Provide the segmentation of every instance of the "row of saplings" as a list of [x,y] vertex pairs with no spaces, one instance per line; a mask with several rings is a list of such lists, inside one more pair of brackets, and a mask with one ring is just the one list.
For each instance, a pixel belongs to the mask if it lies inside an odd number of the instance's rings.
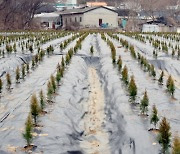
[[[146,58],[139,53],[136,56],[136,53],[134,47],[135,46],[129,45],[128,41],[121,39],[116,35],[113,35],[110,33],[107,34],[112,38],[115,39],[120,42],[121,42],[122,46],[126,48],[127,49],[129,48],[131,55],[134,59],[137,59],[140,64],[142,69],[144,69],[145,72],[149,72],[149,75],[153,77],[155,80],[156,74],[156,72],[153,64],[150,64]],[[166,85],[167,90],[172,97],[174,97],[175,87],[175,86],[173,78],[169,75]],[[110,40],[106,40],[105,36],[103,34],[102,36],[103,40],[107,41],[107,43],[109,46],[111,50],[112,58],[112,62],[115,63],[116,61],[116,52],[115,48],[113,44]],[[158,80],[159,85],[163,85],[164,79],[164,72],[162,71]],[[120,56],[119,59],[118,65],[119,71],[122,67],[122,61]]]
[[[149,72],[149,75],[153,77],[155,80],[156,74],[156,72],[153,64],[150,64],[146,58],[139,53],[138,52],[137,56],[134,48],[134,46],[130,45],[129,44],[126,40],[120,39],[121,44],[128,49],[129,48],[131,55],[134,59],[137,59],[140,64],[142,69],[146,72]],[[172,97],[174,97],[175,90],[175,86],[173,78],[169,75],[166,85],[167,90]],[[164,79],[164,71],[162,71],[159,78],[158,77],[158,81],[159,85],[163,85]],[[122,67],[122,63],[118,64],[120,68]]]
[[[34,38],[28,38],[28,39],[25,44],[25,41],[20,42],[22,43],[19,42],[18,44],[19,48],[21,44],[21,48],[23,54],[25,49],[27,50],[28,49],[32,54],[34,49],[33,47],[35,47],[35,42],[36,44],[36,46],[39,47],[40,43],[44,43],[51,40],[52,39],[54,39],[67,36],[70,33],[66,33],[62,32],[64,33],[59,33],[55,35],[49,35],[42,37],[37,36]],[[12,44],[14,45],[6,44],[6,50],[7,54],[11,54],[13,51],[16,55],[17,51],[17,47],[16,43]],[[0,50],[0,56],[3,55],[1,56],[5,57],[5,52],[4,50]]]
[[[16,68],[16,83],[20,83],[20,79],[21,79],[25,80],[24,79],[27,73],[28,74],[29,74],[29,70],[30,68],[29,63],[25,63],[27,64],[23,64],[21,68],[21,72],[19,66]],[[41,62],[42,61],[44,56],[45,56],[45,51],[40,49],[39,47],[38,49],[38,53],[34,56],[33,56],[31,64],[32,65],[31,68],[34,69],[38,66],[39,62]],[[12,80],[11,82],[11,77],[9,73],[7,73],[6,76],[6,81],[7,89],[10,90],[11,88]],[[48,48],[47,46],[46,52],[48,56],[51,54],[53,54],[54,50],[53,46],[51,44]],[[77,45],[74,47],[74,51],[78,51],[76,50],[81,47],[81,44],[80,43],[82,38],[79,38],[81,39],[77,41]],[[82,34],[73,36],[73,37],[69,39],[68,43],[66,44],[66,48],[68,44],[73,40],[78,37],[83,35],[83,32]],[[2,93],[3,86],[3,82],[1,78],[0,79],[0,93]],[[71,52],[70,56],[71,54],[72,56],[72,52],[73,51],[68,51]],[[69,56],[66,58],[69,59]],[[68,61],[67,59],[66,61]]]
[[153,55],[156,59],[158,55],[158,49],[160,51],[161,50],[167,54],[168,54],[168,51],[170,47],[172,48],[171,55],[173,59],[177,54],[177,60],[179,60],[180,58],[180,48],[177,44],[174,48],[173,46],[169,41],[169,45],[168,46],[166,42],[162,42],[157,40],[153,40],[153,42],[150,42],[152,45],[156,50],[153,51]]
[[61,63],[61,67],[59,63],[57,66],[57,71],[56,76],[55,78],[52,74],[50,78],[50,79],[47,84],[47,99],[46,101],[42,90],[40,91],[39,98],[39,102],[35,94],[32,96],[31,100],[31,104],[30,106],[31,110],[29,115],[28,116],[27,120],[25,124],[25,131],[23,134],[23,136],[27,143],[27,146],[25,146],[25,150],[27,147],[27,151],[29,148],[31,149],[35,146],[31,145],[33,137],[32,135],[33,129],[33,127],[35,127],[39,126],[37,122],[37,119],[39,115],[42,115],[46,113],[46,111],[44,111],[44,109],[46,102],[50,103],[54,102],[52,100],[54,94],[56,93],[57,89],[60,85],[61,84],[59,84],[63,76],[64,76],[65,64],[64,58],[62,57]]
[[[116,50],[114,44],[108,39],[106,37],[103,32],[102,34],[101,32],[101,37],[107,44],[110,48],[111,49],[111,53],[112,63],[115,64],[116,60]],[[115,36],[110,34],[112,33],[106,33],[111,37]]]
[[[26,75],[29,74],[30,67],[29,63],[25,63],[27,64],[23,64],[20,71],[19,65],[16,69],[15,75],[15,79],[17,84],[20,83],[20,79],[23,79],[24,80]],[[32,64],[31,68],[34,69],[36,68],[41,61],[43,61],[43,57],[45,56],[45,52],[42,50],[40,50],[34,57],[33,55],[31,66]],[[11,81],[11,76],[8,72],[6,75],[6,86],[8,90],[11,90],[12,80]],[[3,82],[1,78],[0,79],[0,93],[2,93],[3,86]]]
[[[150,123],[154,125],[155,128],[154,129],[152,128],[148,130],[157,130],[159,133],[158,140],[159,142],[162,146],[162,152],[165,153],[167,152],[169,147],[170,147],[170,139],[171,137],[170,126],[165,117],[164,116],[162,120],[160,123],[159,129],[156,128],[157,124],[159,121],[158,113],[157,109],[155,105],[153,105],[152,113],[150,121]],[[126,87],[130,97],[130,101],[133,103],[135,103],[136,98],[137,94],[137,88],[134,77],[135,76],[131,76],[130,82],[129,80],[128,73],[128,69],[126,65],[125,65],[123,69],[122,68],[122,61],[120,56],[119,59],[117,63],[118,67],[118,69],[121,73],[122,77],[122,81],[123,81]],[[149,101],[148,95],[146,90],[145,89],[144,95],[141,101],[140,102],[140,107],[141,113],[144,117],[145,114],[147,116]],[[174,140],[173,147],[173,154],[179,154],[176,152],[180,152],[180,139],[177,135]],[[167,83],[168,85],[170,81],[167,81]],[[122,69],[122,71],[120,70]]]
[[[159,120],[157,109],[155,105],[153,105],[152,115],[151,118],[150,122],[155,125],[155,129],[159,131],[158,141],[162,146],[162,152],[165,153],[170,145],[170,139],[171,135],[170,130],[170,126],[165,117],[162,120],[160,124],[159,130],[157,129],[156,128],[156,126]],[[120,55],[119,58],[117,62],[118,69],[122,76],[122,80],[126,86],[128,92],[130,97],[130,101],[134,103],[135,103],[136,98],[137,94],[137,88],[134,77],[135,76],[131,76],[130,83],[129,80],[128,69],[126,65],[124,67],[122,71],[122,60]],[[143,115],[147,115],[148,107],[149,103],[149,99],[147,93],[147,92],[145,89],[144,95],[141,101],[140,102],[140,106],[141,114]],[[177,137],[175,137],[174,142],[173,149],[173,153],[175,153],[180,152],[180,139]],[[169,76],[169,78],[167,81],[167,88],[170,92],[174,93],[174,89],[171,87],[174,87],[174,83],[171,76]],[[130,51],[133,58],[136,58],[136,53],[135,55],[134,47],[130,46]],[[111,41],[107,40],[107,44],[109,45],[112,53],[114,53],[113,49],[113,45]],[[164,74],[162,71],[160,78],[159,77],[159,82],[161,83],[163,82],[163,78]],[[150,68],[152,74],[155,74],[155,71],[153,65]],[[115,60],[114,57],[112,55],[112,61],[114,64]],[[125,45],[128,47],[128,44]],[[150,130],[154,130],[154,129],[150,129]],[[105,40],[106,42],[106,39],[104,39]]]
[[[138,55],[137,59],[141,66],[141,68],[143,68],[145,72],[149,72],[149,75],[153,77],[155,81],[156,76],[156,72],[153,64],[149,64],[148,60],[143,56],[138,53]],[[172,79],[171,75],[169,75],[166,85],[167,91],[173,98],[174,96],[175,90],[175,86],[173,78]],[[163,85],[164,79],[164,71],[161,71],[161,73],[158,79],[157,78],[158,82],[159,85]]]
[[85,34],[78,40],[74,48],[69,49],[68,53],[66,55],[65,60],[62,56],[61,65],[58,62],[56,76],[51,75],[50,79],[47,84],[47,99],[45,99],[42,89],[40,92],[39,97],[39,101],[35,94],[31,97],[31,101],[30,108],[31,109],[25,124],[25,130],[23,134],[23,136],[27,143],[27,146],[23,147],[27,150],[32,149],[37,146],[31,145],[33,138],[32,132],[33,132],[34,127],[41,126],[36,122],[38,122],[37,120],[39,115],[43,115],[46,113],[48,113],[44,110],[46,103],[53,103],[52,99],[54,94],[56,93],[58,87],[60,87],[60,82],[64,75],[64,71],[65,69],[70,63],[72,57],[77,51],[77,50],[81,48],[81,42],[86,38],[88,34]]
[[[166,53],[168,54],[168,53],[169,48],[173,48],[172,49],[171,55],[173,59],[177,53],[177,60],[179,60],[180,56],[180,46],[176,44],[174,47],[173,45],[170,41],[168,45],[165,41],[161,41],[157,39],[153,39],[152,37],[146,36],[146,40],[149,40],[149,42],[156,50],[153,51],[153,54],[156,59],[158,55],[158,49],[159,51],[161,50]],[[136,39],[145,43],[145,37],[141,35],[137,35],[139,34],[135,35],[135,39]],[[128,35],[128,36],[132,37],[132,34]]]

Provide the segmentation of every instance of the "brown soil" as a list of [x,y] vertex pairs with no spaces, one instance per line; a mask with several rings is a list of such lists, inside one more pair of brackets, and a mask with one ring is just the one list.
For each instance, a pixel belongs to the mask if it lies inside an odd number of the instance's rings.
[[84,136],[85,140],[82,141],[80,145],[82,149],[83,149],[85,153],[98,154],[104,153],[108,154],[110,153],[109,146],[109,141],[108,134],[104,129],[102,126],[105,122],[105,118],[104,107],[105,107],[104,100],[104,95],[96,70],[93,68],[89,68],[89,73],[90,93],[88,102],[84,106],[87,113],[84,117],[84,122],[82,128],[83,126],[84,132]]
[[26,146],[21,150],[27,152],[31,152],[37,148],[37,146],[33,145],[28,145],[30,146]]

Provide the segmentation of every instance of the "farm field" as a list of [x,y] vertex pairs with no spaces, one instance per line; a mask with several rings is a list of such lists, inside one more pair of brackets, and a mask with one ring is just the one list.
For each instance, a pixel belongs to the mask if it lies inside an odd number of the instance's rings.
[[[174,139],[178,139],[180,131],[180,34],[174,33],[118,33],[76,32],[53,31],[45,32],[0,32],[0,153],[23,153],[30,152],[35,153],[90,154],[152,154],[156,154],[166,152],[172,153],[175,149]],[[162,142],[167,139],[166,143]]]

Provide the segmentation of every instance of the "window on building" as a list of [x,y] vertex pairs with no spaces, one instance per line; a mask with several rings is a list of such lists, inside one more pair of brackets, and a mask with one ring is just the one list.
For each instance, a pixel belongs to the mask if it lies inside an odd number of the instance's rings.
[[71,17],[70,19],[70,23],[72,21]]
[[80,22],[82,22],[82,17],[80,17]]
[[65,18],[65,22],[67,25],[67,18]]
[[77,22],[77,18],[75,16],[75,22]]

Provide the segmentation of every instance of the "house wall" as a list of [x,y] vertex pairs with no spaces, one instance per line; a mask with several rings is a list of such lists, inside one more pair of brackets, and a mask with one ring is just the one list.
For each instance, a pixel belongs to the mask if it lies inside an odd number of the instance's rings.
[[148,24],[144,24],[142,30],[142,32],[160,32],[160,27],[158,25]]
[[83,22],[83,26],[86,27],[99,27],[99,19],[102,19],[102,23],[104,24],[108,23],[108,27],[115,28],[119,27],[118,26],[118,14],[115,12],[108,10],[104,8],[100,8],[84,13]]
[[63,27],[65,27],[69,25],[77,23],[78,24],[81,26],[83,26],[83,14],[75,14],[73,15],[63,15],[62,17]]
[[[117,28],[118,26],[118,14],[112,11],[108,10],[104,8],[99,8],[85,13],[83,14],[76,14],[62,15],[63,27],[67,27],[65,26],[70,25],[77,23],[81,26],[84,27],[99,27],[99,19],[102,19],[102,23],[104,24],[108,23],[108,27],[111,28]],[[76,17],[76,22],[75,20]],[[81,17],[81,22],[80,20]]]
[[48,17],[45,16],[41,17],[35,17],[36,24],[37,23],[40,25],[44,23],[47,23],[48,27],[47,28],[51,29],[58,28],[56,27],[60,26],[60,18],[58,17]]
[[160,30],[160,32],[171,32],[171,31],[170,27],[166,26],[159,26]]

